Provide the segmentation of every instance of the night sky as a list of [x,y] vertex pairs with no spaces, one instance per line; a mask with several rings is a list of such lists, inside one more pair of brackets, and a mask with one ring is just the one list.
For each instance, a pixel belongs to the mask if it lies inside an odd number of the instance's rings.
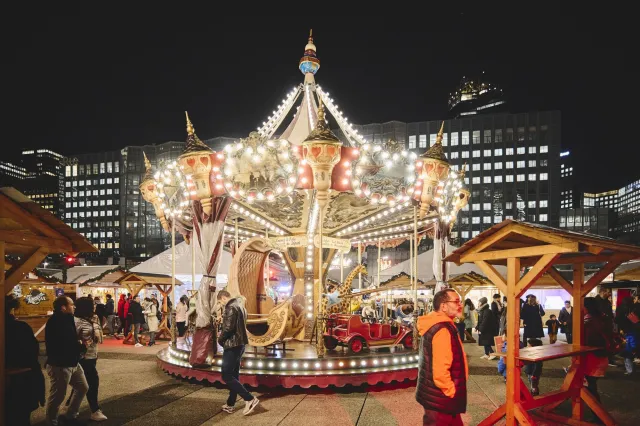
[[269,18],[223,17],[210,11],[175,10],[171,18],[155,16],[151,9],[145,15],[29,16],[29,25],[14,35],[5,53],[10,74],[4,97],[12,109],[3,129],[7,133],[2,156],[10,159],[25,148],[48,148],[67,155],[185,139],[184,110],[188,110],[201,139],[219,136],[244,137],[264,120],[292,87],[303,81],[297,66],[312,26],[321,66],[315,80],[332,96],[351,122],[362,124],[397,120],[409,122],[444,118],[447,96],[464,75],[473,76],[485,71],[487,79],[501,86],[507,92],[511,112],[557,109],[562,112],[562,145],[573,151],[576,174],[588,191],[614,189],[640,177],[637,121],[637,69],[632,77],[631,61],[636,51],[632,26],[600,10],[578,18],[553,9],[540,10],[542,3],[531,3],[531,11],[509,14],[492,11],[432,11],[412,23],[410,9],[399,17],[285,17]]

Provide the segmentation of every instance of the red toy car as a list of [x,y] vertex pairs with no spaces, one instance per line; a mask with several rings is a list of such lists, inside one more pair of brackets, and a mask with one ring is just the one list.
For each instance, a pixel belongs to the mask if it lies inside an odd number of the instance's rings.
[[393,347],[402,345],[406,348],[411,348],[413,344],[413,333],[411,328],[403,325],[396,325],[377,323],[363,323],[360,315],[338,314],[331,314],[327,320],[326,330],[323,336],[325,347],[330,350],[334,349],[338,346],[346,346],[354,353],[360,353],[364,347],[372,348]]

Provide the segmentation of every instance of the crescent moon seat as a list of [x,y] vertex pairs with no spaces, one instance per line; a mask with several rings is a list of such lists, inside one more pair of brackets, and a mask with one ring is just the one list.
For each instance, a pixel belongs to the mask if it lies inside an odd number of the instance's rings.
[[296,295],[276,305],[273,299],[267,295],[263,277],[265,264],[270,252],[274,249],[266,238],[260,237],[254,237],[241,244],[233,259],[227,289],[233,298],[241,295],[246,298],[245,307],[248,315],[247,326],[247,332],[249,344],[255,347],[264,347],[294,336],[304,328],[306,321],[304,310],[305,297],[301,295]]

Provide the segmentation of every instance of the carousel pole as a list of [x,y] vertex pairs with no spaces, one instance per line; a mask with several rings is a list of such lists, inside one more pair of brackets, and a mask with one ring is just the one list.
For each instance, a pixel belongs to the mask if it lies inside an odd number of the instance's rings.
[[[378,245],[377,268],[377,286],[380,287],[381,257],[381,238],[379,238],[378,241]],[[383,317],[386,321],[387,317],[387,306],[389,294],[386,292],[383,297]]]
[[192,231],[191,242],[191,257],[192,257],[191,261],[192,277],[192,291],[196,290],[195,289],[195,282],[196,268],[196,264],[195,235],[195,227]]
[[[270,283],[270,267],[269,254],[267,254],[266,262],[265,263],[266,269],[265,290],[269,289]],[[267,241],[269,237],[268,233],[268,229],[265,228],[265,238]]]
[[418,275],[417,270],[418,264],[417,259],[418,247],[417,224],[417,208],[415,205],[413,208],[414,234],[412,239],[413,243],[414,250],[413,257],[411,261],[413,268],[413,277],[414,317],[415,323],[413,329],[413,349],[418,351],[419,345],[419,334],[417,324],[418,312]]
[[344,281],[344,255],[341,251],[340,256],[340,280],[342,284]]
[[175,223],[176,219],[175,214],[173,212],[172,219],[172,273],[171,290],[173,301],[172,299],[171,320],[171,339],[174,346],[176,345],[175,312],[176,305],[175,294],[175,265],[176,261],[175,246]]
[[[361,242],[358,242],[358,265],[361,265],[362,263],[362,251]],[[363,287],[362,286],[362,274],[360,273],[358,274],[359,280],[360,281],[358,283],[360,291]]]
[[237,253],[239,245],[239,240],[238,242],[239,237],[238,222],[238,218],[236,218],[235,221],[235,235],[234,239],[235,247],[235,253]]
[[[319,204],[319,215],[318,234],[319,232],[318,277],[317,296],[316,300],[319,307],[320,306],[323,292],[324,291],[323,278],[323,232],[324,210],[324,206],[327,200],[323,200],[323,202]],[[323,325],[324,327],[322,316],[325,314],[318,309],[317,320],[316,326],[318,339],[316,348],[318,357],[323,357],[325,349],[323,334]]]

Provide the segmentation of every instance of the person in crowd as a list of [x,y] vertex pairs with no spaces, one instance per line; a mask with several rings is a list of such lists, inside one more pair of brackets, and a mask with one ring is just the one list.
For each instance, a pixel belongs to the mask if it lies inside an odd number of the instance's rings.
[[140,343],[139,335],[142,325],[145,321],[142,307],[140,303],[140,298],[137,294],[131,302],[128,310],[129,318],[134,328],[134,337],[135,347],[140,347],[144,346]]
[[369,303],[364,304],[363,308],[362,309],[362,317],[369,322],[374,322],[377,317],[377,312],[375,308],[375,301],[371,300],[367,302]]
[[126,298],[124,294],[120,294],[120,295],[117,307],[117,315],[120,321],[120,323],[119,327],[117,331],[118,334],[125,332],[126,334],[126,314],[125,310]]
[[[537,362],[529,363],[524,366],[524,371],[527,376],[529,380],[530,386],[530,391],[533,397],[539,395],[539,382],[542,372],[543,364],[542,360]],[[533,347],[542,346],[542,340],[534,338],[530,338],[528,341],[528,347]]]
[[115,309],[115,304],[111,294],[106,293],[106,297],[105,312],[106,319],[107,333],[115,337],[115,329],[114,325],[116,312]]
[[149,338],[148,346],[152,346],[155,345],[155,336],[157,332],[159,327],[159,323],[157,314],[158,312],[156,304],[154,303],[152,299],[149,299],[149,302],[146,304],[143,312],[147,326],[148,326]]
[[32,328],[25,322],[17,320],[12,312],[19,307],[19,300],[11,296],[5,296],[5,331],[6,345],[4,349],[5,353],[5,366],[7,371],[20,370],[20,372],[8,375],[6,379],[5,403],[5,415],[4,424],[18,426],[30,426],[30,413],[45,404],[45,380],[38,360],[39,350],[39,345],[37,340],[34,336]]
[[630,319],[635,317],[633,297],[627,295],[620,303],[616,310],[615,321],[620,331],[623,333],[625,341],[625,345],[621,354],[624,359],[625,375],[631,375],[634,370],[634,357],[637,352],[638,333],[638,325]]
[[547,320],[545,324],[547,327],[547,332],[549,339],[550,344],[554,344],[557,340],[557,336],[560,325],[560,322],[559,322],[554,314],[550,314],[549,320]]
[[[506,383],[507,370],[506,365],[506,357],[500,357],[497,367],[498,373],[502,375],[504,379],[505,383]],[[506,327],[503,334],[502,333],[503,341],[501,350],[502,354],[507,352],[507,342]],[[524,344],[518,340],[519,346],[521,350],[524,346]]]
[[493,353],[494,338],[497,334],[498,328],[498,324],[496,318],[489,308],[488,302],[486,297],[479,298],[478,315],[478,322],[475,330],[479,333],[478,344],[479,346],[483,346],[485,354],[480,358],[484,359],[493,360],[497,358],[491,354]]
[[509,308],[505,305],[502,311],[502,313],[498,323],[498,335],[504,335],[506,332],[507,311],[507,309]]
[[217,299],[224,307],[224,314],[222,324],[222,330],[219,337],[219,342],[224,348],[222,369],[222,379],[230,389],[230,393],[226,402],[221,409],[227,413],[234,413],[236,400],[238,395],[245,401],[245,406],[243,411],[243,415],[247,415],[254,411],[259,402],[259,400],[248,392],[244,386],[239,382],[239,372],[242,356],[248,343],[246,331],[246,325],[247,315],[242,301],[237,298],[232,299],[230,293],[224,289],[218,292]]
[[84,354],[79,363],[82,367],[88,386],[88,391],[86,395],[91,412],[91,420],[99,422],[107,420],[100,407],[98,402],[99,380],[99,375],[97,370],[98,348],[98,343],[102,343],[102,328],[101,330],[99,319],[95,313],[95,305],[89,297],[76,299],[75,319],[74,317],[76,331],[78,337],[86,348]]
[[463,310],[464,316],[464,325],[465,329],[464,333],[466,337],[468,342],[475,343],[477,341],[473,338],[472,331],[476,326],[475,311],[475,307],[472,301],[467,297]]
[[567,300],[564,302],[564,306],[560,311],[558,319],[560,323],[560,331],[565,334],[567,343],[572,345],[572,325],[573,317],[572,319],[573,310],[571,305],[571,301]]
[[100,327],[104,327],[107,315],[106,314],[106,307],[99,296],[95,296],[93,300],[94,301],[95,309],[95,313],[99,320]]
[[[75,308],[73,300],[63,295],[56,298],[53,303],[54,312],[47,322],[45,328],[45,343],[47,355],[46,369],[50,382],[50,389],[46,404],[46,418],[50,425],[57,426],[60,420],[69,424],[80,424],[77,420],[79,407],[88,390],[88,384],[82,367],[79,363],[81,356],[87,349],[84,343],[78,339],[73,315]],[[65,416],[58,416],[59,407],[64,400],[67,388],[70,384],[73,389],[73,393]]]
[[132,302],[132,299],[130,294],[128,294],[125,303],[124,307],[125,323],[124,336],[128,336],[131,331],[133,324],[132,320],[132,316],[129,310]]
[[526,344],[529,338],[540,338],[544,337],[542,318],[545,314],[543,307],[539,304],[538,304],[536,296],[531,294],[527,298],[527,302],[522,306],[520,316],[524,324],[523,341]]
[[498,323],[503,311],[504,307],[504,306],[501,301],[501,295],[497,293],[493,295],[493,300],[491,304],[491,310],[496,320],[496,323]]
[[[167,300],[167,308],[169,313],[173,312],[172,311],[172,307],[173,305],[170,297],[168,295],[166,296]],[[171,325],[172,317],[170,313],[168,316],[167,314],[167,325],[171,330]]]
[[[614,328],[614,320],[613,309],[612,304],[610,300],[611,296],[611,290],[602,286],[601,286],[598,293],[595,297],[599,310],[604,317],[605,327],[613,332]],[[615,355],[609,354],[608,359],[609,366],[617,366],[615,359]]]
[[328,301],[327,307],[330,307],[341,302],[340,293],[338,288],[336,285],[330,284],[328,288],[328,292],[322,295],[326,297],[327,297]]
[[180,299],[177,305],[176,310],[176,324],[178,331],[178,336],[183,337],[185,333],[186,327],[187,318],[187,314],[189,307],[189,301],[187,296],[183,295]]
[[598,351],[588,352],[585,356],[585,363],[584,372],[587,383],[587,390],[600,402],[600,397],[598,392],[597,383],[598,378],[604,377],[608,366],[608,354],[606,349],[612,338],[612,331],[609,327],[606,317],[600,310],[601,303],[596,298],[590,297],[584,298],[584,305],[586,313],[584,317],[584,341],[586,346],[591,346],[604,348]]
[[418,331],[421,337],[421,347],[418,366],[419,370],[416,388],[416,400],[424,407],[423,425],[462,425],[461,413],[466,413],[468,369],[467,360],[463,347],[453,320],[462,316],[463,307],[461,299],[457,292],[452,289],[445,289],[436,293],[433,300],[433,311],[427,315],[419,317],[417,323]]

